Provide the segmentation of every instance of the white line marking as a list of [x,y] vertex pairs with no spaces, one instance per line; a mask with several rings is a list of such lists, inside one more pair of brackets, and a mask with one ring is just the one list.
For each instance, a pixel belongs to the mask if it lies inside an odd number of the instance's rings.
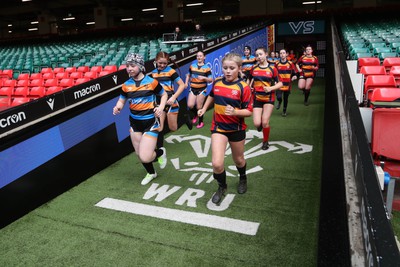
[[132,202],[110,198],[104,198],[94,206],[125,212],[173,221],[202,226],[249,235],[256,235],[260,224],[253,222],[206,214],[179,210],[168,208],[159,207],[155,206]]

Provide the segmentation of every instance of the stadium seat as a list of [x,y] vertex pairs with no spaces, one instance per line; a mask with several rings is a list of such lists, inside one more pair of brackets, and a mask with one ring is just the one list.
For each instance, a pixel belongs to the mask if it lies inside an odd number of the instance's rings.
[[14,87],[1,87],[0,90],[0,97],[11,97],[12,93],[13,95]]
[[62,91],[62,87],[58,86],[50,86],[52,87],[48,87],[46,90],[46,91],[45,95],[50,95],[57,92]]
[[4,77],[8,77],[10,79],[14,78],[13,77],[13,69],[4,69],[2,72],[2,76]]
[[364,83],[366,79],[369,75],[386,75],[386,71],[384,66],[362,66],[360,69],[360,73],[364,75]]
[[43,86],[34,86],[36,87],[32,87],[29,92],[28,97],[30,97],[32,99],[36,99],[44,96],[46,91],[45,87]]
[[115,72],[118,70],[116,65],[107,65],[102,69],[105,71],[109,71],[110,73]]
[[395,87],[391,87],[389,88],[376,88],[371,91],[369,102],[371,103],[371,107],[373,108],[382,107],[400,107],[400,88]]
[[76,72],[76,67],[67,67],[66,69],[65,67],[65,72],[69,73]]
[[100,72],[98,77],[100,77],[108,75],[113,72],[110,71],[104,70]]
[[30,81],[28,80],[30,79],[18,79],[16,85],[17,86],[29,86]]
[[75,80],[79,78],[82,78],[83,76],[83,72],[77,71],[75,72],[71,72],[69,78],[73,78]]
[[389,75],[395,76],[394,77],[396,81],[397,87],[400,87],[400,65],[393,66],[390,68]]
[[81,84],[86,82],[90,81],[90,79],[86,77],[81,77],[83,78],[79,78],[75,80],[75,85]]
[[15,87],[12,95],[14,97],[26,97],[28,94],[29,90],[28,86],[17,86],[19,87]]
[[8,80],[3,80],[3,87],[10,87],[14,88],[16,86],[17,82],[17,80],[11,79],[6,79]]
[[383,87],[396,87],[396,83],[395,78],[391,75],[369,75],[366,79],[364,86],[364,94],[369,90],[374,88]]
[[88,72],[90,70],[89,66],[79,66],[77,69],[78,72]]
[[103,67],[101,66],[92,66],[90,69],[91,72],[95,72],[100,73],[103,69]]
[[380,65],[380,61],[379,58],[375,57],[366,57],[362,58],[359,58],[358,61],[358,73],[362,66],[378,66]]
[[126,69],[126,64],[121,64],[118,68],[118,70]]
[[378,54],[378,58],[382,61],[387,58],[392,58],[397,56],[397,53],[395,52],[381,52]]
[[371,144],[371,148],[374,158],[381,158],[383,157],[399,161],[400,159],[400,146],[397,144],[400,139],[400,109],[388,108],[378,108],[373,111],[372,116],[372,127]]
[[400,57],[389,57],[384,59],[382,65],[385,66],[386,72],[389,73],[391,67],[393,66],[400,65]]
[[64,89],[67,88],[72,87],[74,84],[74,79],[72,78],[64,78],[66,79],[61,79],[59,83],[59,86],[63,87]]
[[39,79],[43,78],[42,77],[42,73],[31,73],[30,76],[30,80]]
[[16,97],[12,99],[11,105],[12,107],[17,106],[22,104],[27,103],[31,100],[29,97]]
[[98,78],[98,73],[94,71],[89,71],[84,73],[84,77],[86,77],[90,79],[94,79]]
[[45,80],[44,85],[46,87],[58,86],[58,79],[54,79],[56,78],[52,79],[49,79]]
[[40,86],[44,86],[44,79],[40,78],[36,79],[34,79],[30,81],[30,85],[31,87]]
[[69,78],[69,73],[67,72],[58,72],[57,74],[56,72],[55,78],[57,78],[59,80]]
[[12,98],[10,97],[0,97],[0,111],[4,110],[10,107],[11,105]]
[[65,72],[65,68],[63,67],[57,67],[53,69],[53,72],[56,74],[61,72]]
[[53,79],[55,76],[54,72],[46,72],[42,74],[42,76],[44,80]]
[[40,72],[40,73],[44,74],[43,73],[53,72],[53,69],[50,67],[44,67],[46,68],[42,68]]
[[29,80],[30,74],[28,73],[20,73],[18,76],[18,80]]

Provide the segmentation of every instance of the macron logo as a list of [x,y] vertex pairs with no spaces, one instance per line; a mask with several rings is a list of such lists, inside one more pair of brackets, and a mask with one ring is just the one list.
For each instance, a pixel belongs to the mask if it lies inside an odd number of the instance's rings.
[[46,101],[47,103],[51,109],[52,111],[54,107],[54,98],[50,98]]

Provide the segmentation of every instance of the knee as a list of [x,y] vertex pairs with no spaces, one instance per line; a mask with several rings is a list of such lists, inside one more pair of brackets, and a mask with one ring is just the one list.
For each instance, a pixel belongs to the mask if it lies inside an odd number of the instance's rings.
[[222,173],[224,169],[224,165],[223,162],[216,161],[212,163],[213,168],[213,172],[216,173]]

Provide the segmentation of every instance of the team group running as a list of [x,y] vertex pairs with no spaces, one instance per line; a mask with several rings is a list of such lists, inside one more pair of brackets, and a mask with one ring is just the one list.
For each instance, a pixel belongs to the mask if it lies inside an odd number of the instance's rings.
[[[254,125],[263,135],[262,150],[269,149],[270,118],[274,108],[280,109],[283,100],[282,116],[286,117],[292,81],[298,79],[298,88],[304,92],[304,105],[308,107],[310,93],[314,78],[318,69],[318,58],[313,55],[312,47],[308,45],[301,56],[297,60],[292,50],[289,54],[284,48],[275,54],[262,47],[256,49],[253,56],[250,45],[244,47],[243,55],[235,53],[227,53],[222,60],[222,76],[214,79],[210,68],[206,63],[206,54],[200,50],[197,54],[195,63],[191,64],[184,80],[179,75],[176,68],[171,67],[172,62],[167,53],[160,51],[156,56],[154,63],[155,69],[148,73],[145,69],[143,56],[135,53],[128,54],[125,59],[129,79],[122,85],[119,99],[113,109],[113,115],[118,115],[128,101],[130,112],[130,135],[134,150],[147,173],[141,184],[146,185],[158,176],[152,163],[158,161],[160,169],[164,169],[167,163],[166,151],[163,145],[163,129],[166,122],[170,131],[176,131],[178,127],[179,97],[185,89],[189,90],[187,98],[186,124],[191,131],[195,123],[198,129],[204,127],[203,115],[212,107],[211,142],[213,176],[218,184],[218,188],[211,200],[218,206],[227,192],[226,173],[224,165],[225,152],[228,142],[232,152],[232,158],[239,173],[239,181],[237,185],[237,193],[242,194],[247,191],[246,162],[244,156],[244,150],[246,131],[245,117],[252,116]],[[212,87],[207,96],[207,85],[212,83]]]

